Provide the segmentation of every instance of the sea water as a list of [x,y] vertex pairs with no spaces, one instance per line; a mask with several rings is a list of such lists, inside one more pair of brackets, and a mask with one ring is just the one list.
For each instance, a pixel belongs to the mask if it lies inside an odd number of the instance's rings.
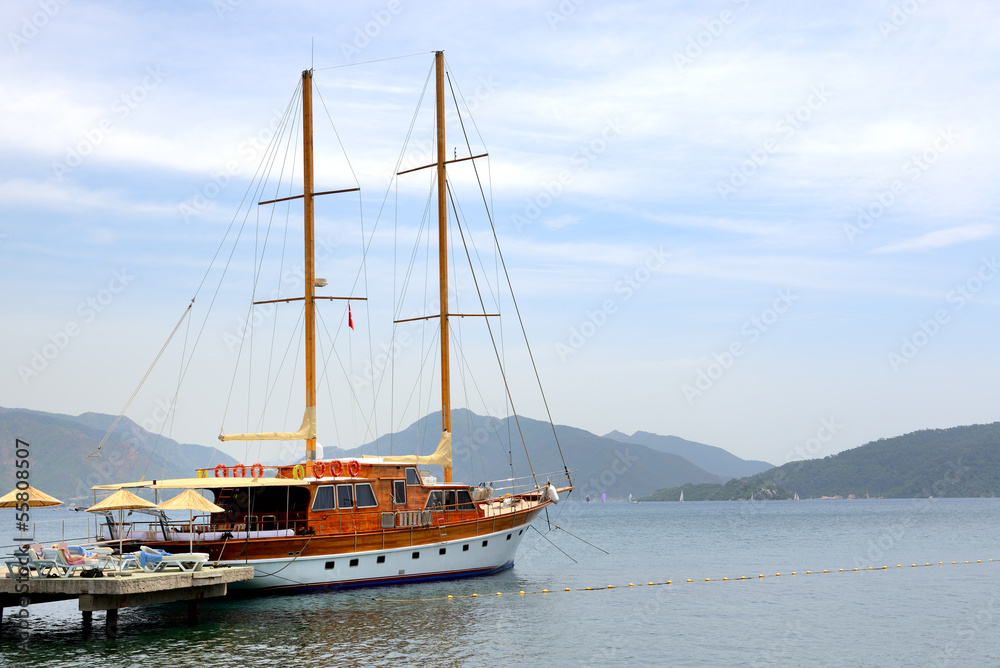
[[[31,636],[26,652],[15,647],[13,622],[5,615],[0,664],[11,666],[364,666],[539,665],[562,666],[1000,666],[1000,499],[921,499],[752,502],[594,503],[564,502],[536,521],[521,544],[515,568],[490,577],[320,593],[202,601],[199,624],[189,627],[185,603],[122,609],[117,641],[105,638],[102,613],[95,613],[92,633],[86,638],[75,601],[32,605]],[[64,518],[69,536],[86,531],[79,514],[45,509],[32,513],[51,540],[60,538]],[[13,526],[13,515],[0,511],[0,527]]]

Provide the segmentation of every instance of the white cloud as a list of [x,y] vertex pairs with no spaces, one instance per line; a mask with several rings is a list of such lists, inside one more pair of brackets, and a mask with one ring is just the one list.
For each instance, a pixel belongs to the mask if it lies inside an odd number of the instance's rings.
[[954,227],[935,231],[921,236],[896,243],[882,246],[869,252],[873,254],[882,254],[912,252],[921,252],[979,240],[997,235],[1000,231],[995,225],[987,224]]

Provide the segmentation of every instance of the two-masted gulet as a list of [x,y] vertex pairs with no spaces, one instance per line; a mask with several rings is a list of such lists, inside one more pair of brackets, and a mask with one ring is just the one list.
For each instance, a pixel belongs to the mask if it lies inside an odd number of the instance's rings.
[[[447,164],[484,156],[445,159],[445,73],[443,52],[435,52],[436,162],[421,168],[436,168],[440,304],[440,335],[442,433],[433,454],[317,460],[315,305],[319,283],[315,275],[314,228],[314,198],[355,189],[314,192],[313,147],[312,70],[302,74],[303,193],[286,199],[302,198],[304,207],[305,288],[304,307],[306,401],[303,420],[298,431],[222,435],[220,440],[305,440],[305,463],[272,467],[251,464],[197,471],[199,477],[96,486],[95,491],[138,487],[159,490],[193,489],[211,492],[215,503],[225,510],[180,526],[161,515],[146,525],[133,523],[125,538],[134,549],[142,544],[175,552],[206,552],[212,562],[255,566],[255,578],[241,586],[259,591],[296,590],[408,582],[489,574],[511,567],[519,544],[531,522],[562,493],[573,489],[567,467],[561,486],[532,478],[526,491],[513,489],[507,494],[490,486],[473,487],[452,481],[447,238]],[[443,484],[419,468],[424,466],[443,466]]]

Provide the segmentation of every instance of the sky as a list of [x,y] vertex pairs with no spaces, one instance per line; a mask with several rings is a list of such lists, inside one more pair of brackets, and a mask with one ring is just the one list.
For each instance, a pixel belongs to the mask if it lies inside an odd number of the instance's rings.
[[[391,327],[392,318],[422,310],[392,294],[410,251],[393,251],[393,239],[419,230],[426,180],[387,189],[399,151],[413,167],[425,161],[419,143],[402,146],[435,52],[442,49],[475,130],[490,158],[484,164],[493,220],[553,420],[601,434],[612,430],[668,433],[774,463],[825,455],[910,431],[997,421],[999,286],[996,110],[1000,107],[1000,6],[974,0],[812,3],[723,0],[695,2],[602,2],[597,0],[485,3],[344,2],[7,0],[0,10],[0,405],[71,414],[121,411],[192,298],[199,316],[185,320],[125,415],[185,442],[213,445],[220,430],[244,431],[233,405],[254,412],[233,341],[245,329],[250,281],[215,292],[214,273],[200,286],[305,70],[314,67],[328,149],[319,160],[317,189],[362,188],[317,213],[318,267],[334,294],[370,297],[351,304],[357,328],[348,333],[341,301],[324,307],[337,351],[320,351],[361,393],[330,392],[349,408],[320,409],[320,440],[350,448],[435,408],[430,381],[389,409],[390,383],[375,385],[397,348],[425,349],[433,335]],[[522,415],[546,417],[526,358],[505,301],[503,333],[512,345],[510,383]],[[505,410],[494,379],[479,401],[463,379],[455,405]],[[297,429],[302,398],[292,393],[263,428]],[[461,355],[493,356],[484,339],[470,336]],[[455,183],[476,194],[467,165],[453,167]],[[236,259],[232,275],[253,276],[253,261]],[[458,278],[463,307],[472,304],[470,283]],[[203,326],[202,311],[215,298],[216,319]],[[364,247],[369,249],[361,286],[357,267]],[[196,338],[203,353],[185,359]],[[470,151],[449,139],[455,156]]]

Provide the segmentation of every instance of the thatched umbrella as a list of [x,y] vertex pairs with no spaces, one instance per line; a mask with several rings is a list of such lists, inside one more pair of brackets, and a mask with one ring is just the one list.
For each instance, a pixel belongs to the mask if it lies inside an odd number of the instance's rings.
[[191,525],[193,521],[193,512],[198,511],[215,513],[224,511],[224,509],[209,501],[203,496],[192,489],[188,489],[180,494],[157,505],[156,507],[162,510],[189,510],[189,533],[190,543],[189,552],[193,552],[193,528]]
[[124,510],[127,510],[157,507],[153,503],[138,496],[125,489],[120,489],[110,496],[86,510],[88,512],[98,512],[115,510],[119,510],[119,553],[122,553],[122,529],[124,522]]
[[17,501],[17,494],[27,492],[29,496],[27,502],[30,507],[44,507],[61,505],[63,502],[35,488],[29,486],[24,490],[16,488],[7,494],[0,498],[0,508],[12,508],[20,506],[25,501]]

